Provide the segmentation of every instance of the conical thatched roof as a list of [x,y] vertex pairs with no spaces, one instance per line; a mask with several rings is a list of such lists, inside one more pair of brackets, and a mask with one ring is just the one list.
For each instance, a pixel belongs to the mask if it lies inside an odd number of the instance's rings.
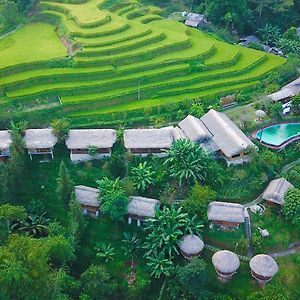
[[236,272],[240,265],[240,262],[238,256],[234,253],[230,251],[226,250],[222,250],[215,253],[212,258],[212,262],[215,268],[219,271],[223,273],[228,273],[228,274]]
[[250,261],[250,267],[253,272],[258,275],[265,277],[273,277],[278,271],[278,266],[276,262],[271,256],[263,254],[261,254],[254,256]]
[[189,255],[192,255],[197,254],[202,251],[203,247],[204,249],[204,244],[203,242],[198,236],[189,234],[183,237],[179,244],[179,247],[181,251]]

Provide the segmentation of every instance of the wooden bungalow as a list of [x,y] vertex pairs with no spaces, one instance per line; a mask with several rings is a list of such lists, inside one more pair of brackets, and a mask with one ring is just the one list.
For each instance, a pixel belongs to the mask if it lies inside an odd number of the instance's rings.
[[141,197],[134,196],[129,198],[128,209],[128,224],[131,224],[132,220],[132,219],[137,220],[137,225],[140,226],[141,222],[145,221],[148,218],[154,218],[155,216],[155,212],[156,208],[160,206],[160,202],[159,200],[142,197]]
[[51,129],[29,129],[25,131],[24,142],[31,160],[32,160],[32,155],[51,155],[52,159],[54,158],[53,153],[53,149],[56,144],[58,140],[53,134]]
[[230,251],[226,250],[220,250],[222,251],[217,251],[212,257],[212,262],[214,266],[215,270],[219,277],[220,281],[225,282],[229,281],[236,272],[240,266],[240,262],[238,256],[234,253]]
[[99,216],[99,209],[100,205],[99,196],[99,191],[98,189],[80,185],[81,186],[75,186],[75,193],[77,201],[79,202],[82,208],[84,216],[85,215],[89,215],[96,218]]
[[284,196],[286,192],[290,189],[294,188],[294,186],[288,181],[284,178],[280,178],[271,181],[265,190],[262,195],[262,198],[269,204],[277,204],[282,206],[284,203]]
[[161,157],[167,155],[164,151],[170,148],[174,140],[173,130],[174,129],[171,125],[170,127],[166,127],[159,129],[131,129],[125,130],[124,135],[124,140],[125,148],[127,149],[134,155],[146,156],[151,154],[157,156]]
[[204,247],[204,242],[199,237],[195,235],[188,234],[186,235],[185,235],[179,243],[179,248],[182,254],[185,258],[190,260],[191,259],[200,255]]
[[238,229],[240,225],[240,224],[244,223],[245,220],[244,209],[242,205],[234,203],[220,202],[214,201],[209,204],[207,213],[208,219],[214,225],[223,230],[227,230]]
[[248,137],[230,120],[226,114],[218,112],[212,109],[203,116],[200,119],[205,126],[212,135],[211,139],[218,154],[225,159],[228,165],[235,164],[240,164],[249,161],[248,148],[254,145]]
[[0,160],[5,158],[9,157],[10,153],[9,152],[9,148],[12,141],[11,133],[8,131],[0,131]]
[[258,254],[251,259],[249,264],[251,269],[251,272],[252,276],[258,283],[263,285],[271,280],[279,270],[276,262],[271,256],[263,254]]
[[116,140],[116,131],[112,129],[79,129],[77,130],[70,130],[66,143],[67,148],[70,149],[70,155],[71,161],[75,162],[86,161],[94,159],[99,159],[111,156],[111,151],[114,144]]

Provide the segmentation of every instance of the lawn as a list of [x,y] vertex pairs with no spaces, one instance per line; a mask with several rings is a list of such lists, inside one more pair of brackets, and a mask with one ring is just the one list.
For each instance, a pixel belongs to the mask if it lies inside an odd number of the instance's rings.
[[25,26],[8,36],[0,39],[0,69],[6,68],[20,64],[31,63],[67,57],[67,50],[59,39],[55,31],[55,27],[48,24],[40,23],[32,23]]

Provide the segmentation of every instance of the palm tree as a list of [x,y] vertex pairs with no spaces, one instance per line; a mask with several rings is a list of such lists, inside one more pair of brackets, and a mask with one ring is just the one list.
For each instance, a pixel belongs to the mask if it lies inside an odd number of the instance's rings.
[[97,258],[103,261],[107,262],[112,261],[115,255],[114,248],[111,244],[106,245],[103,243],[97,243],[95,247],[96,253],[96,258]]
[[170,175],[178,179],[181,186],[183,182],[193,184],[197,181],[204,181],[208,176],[207,170],[208,170],[212,162],[210,156],[197,144],[189,140],[183,139],[184,140],[179,140],[174,143],[173,144],[170,149],[166,151],[168,157],[164,164],[169,165]]
[[38,238],[43,237],[47,235],[47,227],[50,221],[50,219],[45,218],[46,212],[42,213],[44,214],[38,215],[28,215],[28,217],[24,220],[16,221],[11,227],[11,231],[14,231],[26,233],[34,237]]
[[144,192],[147,188],[155,183],[155,172],[153,171],[151,166],[148,166],[146,161],[144,162],[139,164],[138,166],[131,169],[131,175],[133,182],[138,191]]
[[140,249],[141,249],[141,242],[139,238],[138,238],[136,234],[133,234],[133,235],[128,232],[124,232],[124,239],[121,241],[125,244],[122,247],[124,251],[126,256],[131,256],[131,269],[133,269],[134,265],[134,257],[138,254]]
[[158,300],[162,299],[163,292],[165,288],[167,280],[167,278],[171,275],[174,270],[174,267],[171,258],[165,258],[165,256],[161,253],[156,252],[153,256],[148,257],[148,261],[147,266],[150,268],[151,276],[154,276],[156,278],[160,278],[164,275],[165,279],[161,288],[160,291]]
[[179,254],[177,247],[178,242],[184,233],[187,215],[186,213],[182,213],[182,208],[176,209],[173,207],[169,208],[164,206],[163,210],[157,210],[156,215],[154,219],[149,220],[145,227],[145,229],[148,233],[144,247],[147,251],[145,254],[146,257],[153,255],[157,251],[158,251],[171,258],[174,254]]
[[257,31],[261,38],[262,42],[267,44],[271,46],[275,46],[279,39],[281,34],[280,35],[280,30],[278,26],[274,26],[270,24],[267,23],[261,28]]
[[201,237],[201,232],[204,225],[198,221],[196,215],[192,216],[194,217],[187,216],[185,219],[185,227],[184,234],[195,234],[200,237]]

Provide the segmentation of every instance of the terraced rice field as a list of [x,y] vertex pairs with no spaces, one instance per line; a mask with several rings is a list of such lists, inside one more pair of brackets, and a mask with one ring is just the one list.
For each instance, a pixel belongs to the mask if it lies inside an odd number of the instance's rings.
[[[0,39],[0,106],[12,102],[21,103],[24,108],[39,99],[61,99],[62,107],[72,117],[96,116],[104,114],[164,105],[189,99],[229,93],[255,86],[264,75],[284,63],[284,59],[258,51],[227,44],[216,40],[198,30],[189,28],[178,22],[164,19],[133,1],[122,2],[108,10],[102,8],[106,0],[92,0],[79,4],[68,4],[50,1],[42,1],[37,19],[40,22],[28,25],[6,38]],[[66,57],[66,49],[57,37],[69,45],[69,57]],[[56,25],[56,33],[51,25],[39,23],[43,21]],[[28,40],[28,34],[32,29],[36,32]],[[47,33],[40,29],[45,26]],[[15,43],[9,44],[13,39]]]

